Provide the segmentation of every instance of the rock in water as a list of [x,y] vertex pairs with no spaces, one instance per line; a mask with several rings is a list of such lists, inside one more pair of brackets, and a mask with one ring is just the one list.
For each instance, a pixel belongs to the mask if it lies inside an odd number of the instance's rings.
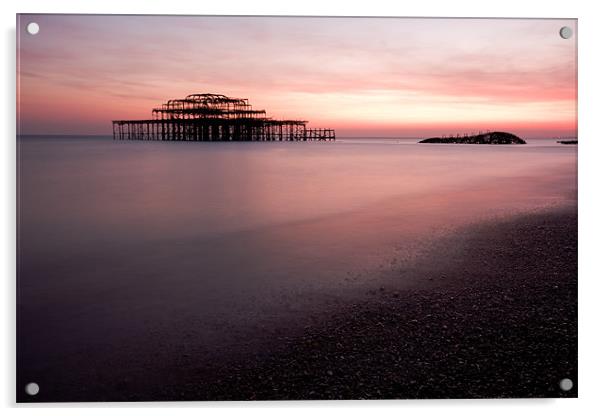
[[526,141],[513,134],[505,132],[489,132],[476,135],[449,137],[437,137],[425,139],[418,143],[427,143],[472,144],[526,144]]

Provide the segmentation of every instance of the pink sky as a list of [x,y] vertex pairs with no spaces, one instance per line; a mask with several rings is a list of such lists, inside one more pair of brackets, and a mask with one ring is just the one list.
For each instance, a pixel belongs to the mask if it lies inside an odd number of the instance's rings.
[[[559,27],[570,26],[576,31],[576,20],[456,19],[213,17],[136,16],[19,15],[18,20],[18,115],[21,134],[111,134],[111,119],[149,119],[152,108],[171,98],[182,98],[188,94],[210,92],[249,99],[256,109],[264,109],[273,117],[309,120],[309,126],[336,128],[338,136],[399,136],[414,137],[486,130],[506,130],[525,137],[576,136],[576,36],[566,41],[558,35]],[[31,20],[40,24],[40,34],[31,37],[24,29]]]

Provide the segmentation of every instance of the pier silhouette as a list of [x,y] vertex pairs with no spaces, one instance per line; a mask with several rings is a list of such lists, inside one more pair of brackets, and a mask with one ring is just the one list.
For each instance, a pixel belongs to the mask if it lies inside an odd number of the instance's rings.
[[247,99],[232,98],[219,94],[192,94],[183,99],[173,99],[152,110],[152,118],[144,120],[113,120],[113,139],[118,140],[202,141],[334,141],[336,138],[334,129],[318,128],[307,128],[307,120],[278,120],[267,116],[265,110],[254,110]]

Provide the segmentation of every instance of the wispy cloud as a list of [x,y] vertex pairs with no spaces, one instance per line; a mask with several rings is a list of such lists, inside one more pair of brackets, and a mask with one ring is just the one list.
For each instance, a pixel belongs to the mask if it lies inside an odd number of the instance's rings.
[[[215,92],[250,98],[252,103],[276,116],[300,118],[327,124],[339,129],[403,135],[416,135],[436,128],[465,129],[484,121],[494,125],[517,126],[530,134],[566,133],[576,128],[576,40],[562,40],[557,33],[561,25],[575,25],[573,21],[545,20],[392,19],[263,18],[44,15],[20,17],[24,23],[35,19],[42,28],[38,36],[21,35],[19,76],[21,89],[20,108],[21,125],[27,133],[55,133],[66,132],[101,133],[110,131],[110,119],[149,116],[152,107],[168,99],[196,92]],[[527,128],[529,121],[537,130]]]

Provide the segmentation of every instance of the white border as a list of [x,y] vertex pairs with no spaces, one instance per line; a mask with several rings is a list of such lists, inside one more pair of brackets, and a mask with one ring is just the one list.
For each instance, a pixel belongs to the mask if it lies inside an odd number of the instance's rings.
[[76,13],[290,15],[404,16],[464,17],[546,17],[579,19],[579,130],[581,138],[579,146],[579,293],[579,399],[553,400],[491,400],[348,402],[165,403],[143,404],[87,404],[19,406],[21,414],[31,414],[43,406],[46,413],[59,415],[88,413],[105,414],[109,406],[111,412],[121,413],[126,411],[139,414],[164,414],[167,409],[189,413],[224,412],[245,409],[255,414],[280,413],[304,414],[308,411],[325,414],[339,409],[354,415],[373,411],[395,414],[418,411],[428,414],[464,415],[471,414],[505,415],[509,413],[538,412],[555,415],[599,413],[600,360],[599,297],[602,293],[602,269],[598,260],[600,227],[602,212],[601,196],[602,138],[600,131],[601,64],[599,39],[602,39],[602,22],[596,8],[597,2],[508,0],[493,2],[467,0],[396,2],[381,0],[359,1],[352,0],[342,1],[307,0],[290,2],[274,0],[229,0],[225,2],[128,0],[79,1],[45,0],[22,0],[15,4],[2,3],[3,48],[2,73],[4,98],[1,102],[4,134],[2,138],[0,194],[2,198],[0,222],[2,233],[0,252],[0,264],[3,268],[0,330],[0,404],[11,412],[15,411],[14,384],[15,223],[15,13]]

